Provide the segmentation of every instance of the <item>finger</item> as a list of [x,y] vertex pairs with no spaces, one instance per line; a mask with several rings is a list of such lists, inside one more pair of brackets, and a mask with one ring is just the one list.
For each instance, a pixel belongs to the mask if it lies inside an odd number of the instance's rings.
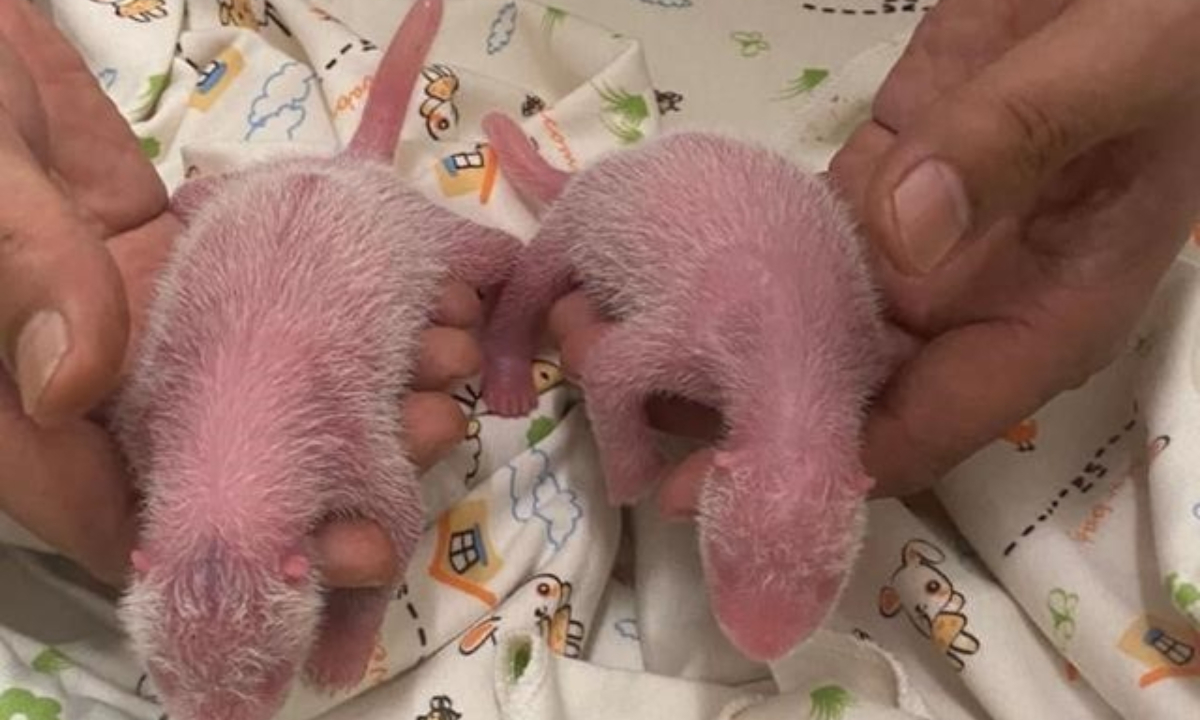
[[896,375],[869,412],[865,432],[864,463],[869,475],[877,480],[875,495],[901,495],[926,489],[961,462],[998,437],[1011,426],[1029,416],[1061,390],[1078,384],[1084,372],[1071,350],[1071,336],[1063,337],[1035,328],[1007,321],[968,326],[942,335],[932,341]]
[[72,200],[102,222],[110,232],[124,231],[161,212],[167,204],[167,193],[155,169],[144,157],[134,134],[114,104],[104,93],[79,53],[50,21],[28,3],[0,3],[0,41],[6,42],[22,60],[39,88],[40,99],[45,110],[45,128],[48,140],[45,150],[58,177],[66,183]]
[[136,533],[133,498],[119,455],[107,434],[99,427],[79,419],[53,429],[39,428],[21,413],[15,393],[7,383],[0,387],[0,509],[44,542],[75,561],[99,579],[115,586],[121,586]]
[[564,375],[576,381],[581,377],[583,364],[591,350],[604,334],[612,327],[594,307],[582,291],[577,291],[564,296],[552,306],[547,318],[547,327],[552,340],[560,349]]
[[576,291],[563,297],[552,306],[547,321],[548,330],[553,342],[559,347],[563,372],[566,377],[577,383],[582,376],[585,362],[593,348],[613,326],[595,309],[582,291]]
[[702,487],[712,468],[715,450],[705,449],[689,455],[684,461],[674,468],[663,482],[658,497],[658,504],[661,515],[667,519],[682,520],[693,518],[697,513]]
[[1057,16],[1073,0],[1039,0],[1035,2],[996,2],[992,0],[942,0],[922,18],[903,53],[889,72],[873,101],[872,116],[884,127],[896,131],[909,127],[915,118],[940,97],[968,82],[989,65]]
[[376,522],[363,520],[330,522],[319,530],[314,540],[324,583],[332,588],[361,588],[386,586],[394,580],[399,563],[394,547],[388,536]]
[[481,360],[481,353],[477,340],[467,331],[455,328],[441,327],[434,327],[424,330],[421,337],[421,348],[414,384],[416,390],[432,390],[446,388],[455,381],[471,377],[479,371]]
[[439,301],[434,318],[435,323],[440,325],[464,329],[476,328],[481,324],[483,315],[481,300],[475,291],[467,284],[457,281],[453,281],[447,285]]
[[841,197],[848,203],[858,217],[865,213],[868,187],[879,162],[894,142],[895,134],[874,121],[867,121],[856,129],[831,159],[828,176]]
[[[1155,120],[1172,107],[1196,97],[1195,64],[1186,59],[1190,28],[1200,19],[1200,6],[1190,0],[1168,0],[1149,7],[1132,24],[1113,0],[1076,3],[965,84],[925,107],[909,128],[900,128],[895,145],[884,157],[868,191],[867,223],[899,268],[911,274],[926,274],[947,257],[963,237],[976,236],[999,217],[1023,211],[1036,198],[1045,181],[1085,150]],[[1147,57],[1156,58],[1153,72],[1144,65]]]
[[4,118],[11,125],[20,141],[29,151],[40,167],[48,167],[50,162],[50,143],[46,129],[47,117],[37,86],[24,61],[8,47],[4,39],[0,35],[0,118]]
[[433,392],[418,392],[408,396],[402,403],[402,423],[405,430],[405,441],[410,459],[422,470],[428,469],[437,463],[466,438],[468,420],[456,402],[446,394]]
[[123,370],[128,369],[129,363],[133,360],[145,326],[147,312],[152,300],[157,277],[167,260],[174,240],[181,230],[180,221],[168,212],[142,227],[111,239],[107,244],[122,279],[129,308],[129,327],[127,348]]
[[50,425],[85,413],[113,390],[124,358],[129,319],[121,277],[112,258],[95,229],[86,225],[27,154],[0,128],[0,196],[6,199],[0,210],[0,348],[5,366],[18,384],[23,408],[31,417]]
[[568,294],[557,301],[552,307],[548,315],[547,324],[551,337],[555,343],[560,345],[569,336],[582,329],[595,325],[602,324],[605,320],[601,314],[595,309],[582,291],[577,291]]

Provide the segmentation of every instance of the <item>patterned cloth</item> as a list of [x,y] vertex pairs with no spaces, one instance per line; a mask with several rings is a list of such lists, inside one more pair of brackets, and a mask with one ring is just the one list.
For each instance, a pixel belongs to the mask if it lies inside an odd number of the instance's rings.
[[[741,659],[718,631],[705,600],[694,527],[661,521],[649,506],[622,513],[607,506],[582,406],[549,352],[530,367],[541,391],[539,407],[525,419],[489,415],[473,382],[456,391],[471,420],[469,439],[425,479],[429,526],[390,613],[366,679],[355,690],[329,698],[298,685],[280,717],[445,720],[576,718],[782,719],[1182,718],[1200,714],[1200,486],[1194,475],[1199,378],[1194,336],[1200,320],[1197,267],[1189,254],[1176,265],[1124,357],[1087,385],[1058,399],[954,472],[923,502],[873,501],[866,544],[835,618],[791,656],[767,668]],[[557,6],[499,0],[448,0],[446,16],[401,135],[397,174],[453,211],[529,238],[538,220],[508,188],[478,130],[481,114],[497,108],[518,116],[550,162],[568,171],[675,127],[715,128],[774,145],[810,169],[821,169],[868,106],[925,5],[913,0],[604,0],[561,0]],[[381,0],[44,0],[39,3],[76,44],[171,189],[189,175],[211,173],[286,153],[333,151],[353,133],[378,58],[409,3]],[[0,719],[160,718],[154,691],[123,642],[110,597],[0,516],[0,715]]]

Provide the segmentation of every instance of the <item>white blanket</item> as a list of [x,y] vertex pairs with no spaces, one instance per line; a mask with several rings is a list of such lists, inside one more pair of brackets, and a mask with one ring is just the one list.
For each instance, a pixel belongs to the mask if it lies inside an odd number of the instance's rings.
[[[693,527],[661,522],[650,507],[622,513],[607,506],[583,409],[549,353],[532,368],[542,382],[540,407],[527,418],[504,420],[488,414],[471,383],[458,392],[471,421],[471,438],[426,478],[429,524],[362,687],[332,698],[298,685],[280,717],[447,720],[809,718],[1167,719],[1200,716],[1200,480],[1197,476],[1200,374],[1194,339],[1200,316],[1197,268],[1186,254],[1174,268],[1128,351],[1111,369],[1053,403],[949,476],[926,503],[872,502],[866,546],[835,619],[787,659],[767,668],[742,660],[717,631],[706,604]],[[713,127],[774,144],[818,170],[861,117],[922,9],[910,0],[604,0],[561,0],[556,8],[522,0],[448,0],[444,24],[412,102],[397,159],[398,174],[450,209],[528,238],[538,224],[496,171],[478,126],[482,113],[499,108],[520,117],[546,157],[564,170],[584,167],[600,154],[680,126]],[[48,0],[41,3],[79,48],[172,189],[189,173],[211,173],[280,153],[333,151],[353,133],[373,68],[409,2],[372,0]],[[9,547],[0,546],[0,719],[159,718],[153,690],[123,643],[111,602],[16,527],[0,522]]]

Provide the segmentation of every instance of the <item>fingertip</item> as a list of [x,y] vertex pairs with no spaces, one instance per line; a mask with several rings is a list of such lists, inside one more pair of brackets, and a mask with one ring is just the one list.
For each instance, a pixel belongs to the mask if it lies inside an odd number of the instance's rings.
[[898,419],[880,414],[872,414],[868,419],[864,431],[862,462],[866,475],[874,480],[874,485],[868,495],[872,498],[899,497],[922,491],[932,486],[936,480],[933,474],[923,467],[918,455],[911,450],[916,445]]
[[15,308],[25,308],[8,315],[5,356],[10,373],[18,384],[25,413],[41,426],[55,426],[88,413],[116,388],[125,356],[130,320],[122,279],[104,244],[82,241],[64,249],[54,258],[17,259],[5,274],[25,266],[29,276],[11,285],[5,299]]
[[559,344],[563,374],[576,383],[583,377],[586,361],[592,350],[613,326],[607,323],[597,323],[582,327],[566,336]]
[[333,588],[366,588],[386,586],[392,582],[397,571],[398,561],[395,549],[388,536],[377,523],[367,520],[339,520],[328,523],[318,531],[314,540],[324,583]]
[[699,512],[699,500],[704,483],[712,471],[715,451],[711,449],[704,449],[689,455],[685,460],[672,470],[663,482],[657,499],[660,515],[669,520],[684,521],[693,519]]
[[402,411],[405,440],[409,456],[413,463],[423,470],[433,466],[465,439],[468,429],[468,421],[458,403],[445,393],[419,392],[410,395],[403,401]]
[[468,378],[478,373],[482,362],[482,353],[477,339],[466,330],[448,327],[434,327],[423,330],[420,355],[414,385],[418,390],[428,390],[444,388],[456,381]]
[[566,338],[586,328],[603,323],[604,320],[599,312],[595,310],[584,292],[580,291],[575,291],[558,300],[551,308],[547,322],[549,331],[555,343],[561,345]]
[[477,293],[467,284],[457,280],[453,280],[447,284],[439,300],[434,316],[434,320],[436,324],[457,328],[466,329],[477,327],[482,323],[483,313],[482,301]]

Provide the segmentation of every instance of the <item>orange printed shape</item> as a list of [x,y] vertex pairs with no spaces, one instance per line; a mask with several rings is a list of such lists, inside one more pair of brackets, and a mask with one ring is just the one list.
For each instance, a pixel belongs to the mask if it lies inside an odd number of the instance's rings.
[[1021,422],[1007,430],[1003,437],[1006,441],[1020,449],[1025,450],[1032,450],[1038,433],[1038,427],[1036,419],[1030,418]]
[[431,577],[438,581],[478,599],[489,607],[494,607],[499,600],[485,585],[503,568],[503,560],[492,544],[487,530],[488,512],[487,504],[481,500],[462,502],[448,510],[438,519],[438,539],[428,572]]

